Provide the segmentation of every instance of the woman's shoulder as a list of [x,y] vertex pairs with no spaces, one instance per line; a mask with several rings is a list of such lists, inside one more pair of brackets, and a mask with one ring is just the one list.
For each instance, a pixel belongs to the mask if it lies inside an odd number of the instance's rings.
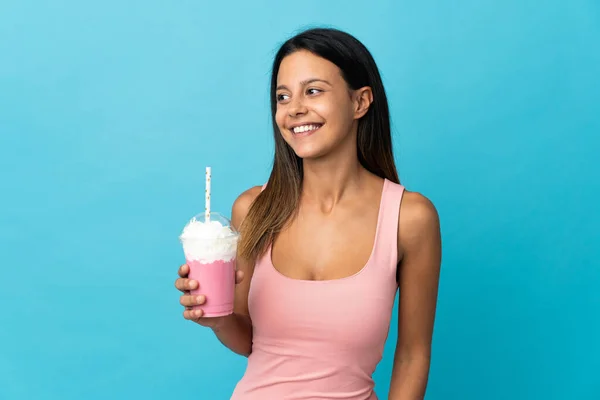
[[403,206],[408,212],[412,213],[416,213],[420,215],[425,214],[429,214],[435,210],[435,206],[431,200],[423,194],[419,192],[413,191],[403,187],[404,191],[401,206],[401,210]]
[[398,227],[399,231],[399,238],[408,241],[420,241],[431,236],[435,236],[439,233],[440,225],[439,216],[436,208],[431,200],[421,193],[410,191],[405,189],[400,206]]
[[253,186],[240,194],[236,199],[233,204],[232,209],[232,222],[234,226],[240,226],[241,223],[245,218],[252,204],[261,192],[262,190],[262,186]]

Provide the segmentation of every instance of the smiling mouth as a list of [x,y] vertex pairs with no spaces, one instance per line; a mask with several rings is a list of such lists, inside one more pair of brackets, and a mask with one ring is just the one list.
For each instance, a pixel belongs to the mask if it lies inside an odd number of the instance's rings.
[[305,136],[313,133],[319,129],[324,125],[322,124],[308,124],[306,125],[298,126],[291,129],[291,133],[292,132],[294,136]]

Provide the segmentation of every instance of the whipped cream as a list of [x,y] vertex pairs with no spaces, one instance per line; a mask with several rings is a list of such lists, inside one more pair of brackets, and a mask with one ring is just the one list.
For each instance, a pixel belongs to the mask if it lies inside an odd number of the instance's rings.
[[207,222],[202,222],[192,218],[184,228],[180,238],[186,259],[192,261],[200,261],[204,263],[208,263],[218,261],[229,261],[235,258],[239,234],[227,226],[222,225],[219,221],[212,220]]

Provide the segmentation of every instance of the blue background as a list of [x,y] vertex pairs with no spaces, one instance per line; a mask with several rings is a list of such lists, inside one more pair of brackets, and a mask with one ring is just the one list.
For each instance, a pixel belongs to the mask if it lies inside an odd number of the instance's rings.
[[[371,49],[382,72],[390,100],[397,162],[404,185],[433,199],[442,218],[444,256],[428,400],[563,399],[600,399],[600,266],[598,261],[600,112],[600,3],[594,0],[414,1],[379,1],[369,5],[363,1],[141,1],[4,1],[0,3],[0,399],[169,399],[173,398],[226,399],[245,369],[245,360],[222,347],[210,332],[183,319],[173,283],[183,256],[176,236],[188,218],[203,208],[203,168],[213,167],[213,207],[227,214],[238,193],[267,179],[273,152],[268,106],[269,65],[279,44],[300,28],[326,23],[353,33]],[[394,318],[385,357],[375,374],[379,397],[387,397],[396,330]]]

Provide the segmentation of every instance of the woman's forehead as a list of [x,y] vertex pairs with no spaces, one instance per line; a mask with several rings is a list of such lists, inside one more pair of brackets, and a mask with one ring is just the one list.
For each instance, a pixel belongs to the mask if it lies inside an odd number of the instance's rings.
[[282,61],[278,73],[277,80],[278,84],[295,84],[316,79],[324,80],[332,84],[342,78],[338,67],[331,62],[325,59],[307,51],[298,51],[286,56]]

